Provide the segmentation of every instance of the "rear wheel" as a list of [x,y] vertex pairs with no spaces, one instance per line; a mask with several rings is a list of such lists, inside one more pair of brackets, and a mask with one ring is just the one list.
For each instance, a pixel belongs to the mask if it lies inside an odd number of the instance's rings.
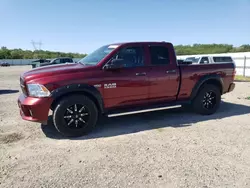
[[98,117],[98,112],[97,108],[95,104],[92,100],[85,96],[81,95],[71,95],[73,96],[66,97],[59,101],[59,102],[56,106],[53,115],[53,121],[56,128],[59,132],[66,136],[72,137],[76,137],[84,135],[88,133],[95,127]]
[[209,84],[206,84],[201,88],[193,102],[193,108],[195,111],[197,113],[205,115],[209,115],[215,113],[219,107],[220,106],[221,98],[221,94],[219,89],[217,86]]

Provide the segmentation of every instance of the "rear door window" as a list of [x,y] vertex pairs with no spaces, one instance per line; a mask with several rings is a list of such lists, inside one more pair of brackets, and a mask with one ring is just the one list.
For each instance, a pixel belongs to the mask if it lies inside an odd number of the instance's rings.
[[151,56],[151,64],[154,65],[166,65],[170,64],[169,53],[168,48],[167,48],[163,46],[150,46],[149,48]]

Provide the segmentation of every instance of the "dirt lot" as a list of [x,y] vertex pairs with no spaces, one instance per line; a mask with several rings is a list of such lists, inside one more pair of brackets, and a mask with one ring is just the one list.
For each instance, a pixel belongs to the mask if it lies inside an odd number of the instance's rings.
[[103,120],[95,131],[88,136],[75,139],[68,139],[61,136],[57,133],[51,124],[46,126],[41,124],[24,121],[20,118],[16,101],[19,94],[19,74],[30,67],[0,67],[0,187],[112,187],[214,187],[250,187],[250,100],[245,99],[250,93],[250,83],[237,83],[235,91],[229,94],[224,95],[220,110],[216,114],[209,116],[202,116],[180,109],[148,113]]

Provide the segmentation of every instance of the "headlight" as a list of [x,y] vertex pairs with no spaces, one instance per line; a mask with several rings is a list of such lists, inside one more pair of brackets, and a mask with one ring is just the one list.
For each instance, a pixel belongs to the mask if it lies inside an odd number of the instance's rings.
[[48,97],[50,95],[50,91],[44,86],[39,84],[27,84],[27,85],[29,96],[38,97]]

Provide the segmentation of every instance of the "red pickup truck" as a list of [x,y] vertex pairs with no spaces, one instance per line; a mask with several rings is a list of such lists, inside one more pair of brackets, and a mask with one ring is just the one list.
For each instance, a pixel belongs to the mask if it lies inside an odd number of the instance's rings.
[[234,62],[218,64],[178,64],[173,45],[167,42],[135,42],[131,43],[123,43],[107,45],[101,47],[88,55],[75,64],[54,65],[52,66],[36,68],[22,74],[20,78],[20,84],[22,89],[22,93],[19,97],[18,102],[20,113],[23,119],[31,121],[46,123],[48,118],[49,110],[53,110],[53,122],[57,130],[61,133],[67,136],[80,136],[86,134],[94,128],[100,114],[110,117],[165,109],[177,107],[181,105],[186,105],[190,106],[198,113],[205,115],[214,114],[219,107],[222,95],[233,90],[235,86],[234,82],[235,70],[235,66]]

